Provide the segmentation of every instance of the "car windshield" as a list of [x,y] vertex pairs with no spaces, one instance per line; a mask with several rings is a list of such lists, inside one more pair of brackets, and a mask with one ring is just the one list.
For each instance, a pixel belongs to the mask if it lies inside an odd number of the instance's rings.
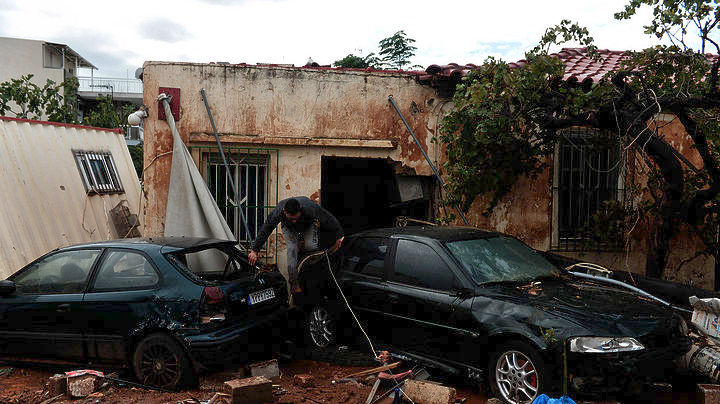
[[542,256],[521,242],[512,237],[497,237],[456,241],[446,243],[449,250],[460,262],[476,283],[512,281],[531,281],[537,279],[559,275],[559,269]]

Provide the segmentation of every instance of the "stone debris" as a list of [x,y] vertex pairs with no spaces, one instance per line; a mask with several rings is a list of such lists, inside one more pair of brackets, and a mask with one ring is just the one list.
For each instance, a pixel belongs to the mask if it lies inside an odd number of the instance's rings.
[[404,388],[404,392],[410,400],[418,404],[454,404],[456,400],[456,389],[427,381],[407,380]]
[[224,383],[224,391],[231,396],[231,403],[236,404],[245,403],[249,404],[274,402],[272,383],[269,379],[263,376],[257,376],[248,378],[231,380]]
[[280,377],[280,371],[278,362],[275,358],[267,361],[255,363],[248,365],[248,373],[250,377],[255,377],[262,376],[267,378],[271,380],[275,380]]
[[67,393],[73,398],[80,398],[87,397],[95,391],[97,387],[97,377],[94,375],[86,374],[84,375],[76,376],[67,378]]
[[313,376],[312,375],[304,374],[298,374],[293,377],[293,384],[303,387],[314,387],[315,385],[315,380]]

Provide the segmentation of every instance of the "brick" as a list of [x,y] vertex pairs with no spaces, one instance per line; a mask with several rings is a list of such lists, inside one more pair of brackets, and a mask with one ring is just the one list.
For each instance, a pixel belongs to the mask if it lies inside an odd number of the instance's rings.
[[303,387],[314,387],[315,385],[315,381],[313,376],[312,375],[302,374],[298,374],[293,377],[293,384]]
[[412,401],[418,404],[454,404],[456,396],[456,389],[427,381],[408,380],[405,384],[403,391]]
[[248,365],[248,373],[250,377],[255,377],[262,376],[267,378],[271,380],[276,380],[280,377],[280,372],[278,362],[276,359],[256,363]]
[[249,404],[272,403],[274,402],[272,383],[268,378],[261,376],[231,380],[224,383],[224,392],[231,395],[231,404],[238,404],[245,403]]
[[47,389],[52,397],[54,397],[60,394],[63,394],[67,392],[67,376],[63,374],[56,374],[48,379]]
[[97,386],[97,379],[95,375],[86,374],[67,378],[67,392],[71,397],[75,398],[79,398],[86,397],[95,391]]
[[712,384],[697,384],[698,390],[700,393],[700,404],[720,404],[720,385]]

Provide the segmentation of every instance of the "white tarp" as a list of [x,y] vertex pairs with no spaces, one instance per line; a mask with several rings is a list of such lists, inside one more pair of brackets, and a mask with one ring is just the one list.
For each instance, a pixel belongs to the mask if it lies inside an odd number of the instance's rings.
[[166,118],[173,135],[173,152],[166,214],[165,231],[165,236],[207,237],[220,239],[235,240],[234,236],[227,224],[207,186],[177,130],[168,102],[163,102],[166,114]]

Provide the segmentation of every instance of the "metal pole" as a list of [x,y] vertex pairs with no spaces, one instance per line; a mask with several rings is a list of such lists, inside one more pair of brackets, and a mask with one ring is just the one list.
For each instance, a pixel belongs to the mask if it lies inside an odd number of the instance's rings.
[[[389,95],[388,99],[405,125],[407,129],[415,141],[415,142],[433,171],[435,176],[438,180],[443,190],[445,190],[445,185],[438,171],[426,153],[421,144],[401,112],[396,104],[392,95]],[[458,205],[456,203],[455,207],[457,211],[461,217],[466,226],[470,226],[470,224]]]
[[202,96],[213,130],[217,145],[223,161],[226,171],[226,176],[227,180],[231,185],[234,195],[234,201],[239,210],[242,222],[245,228],[248,241],[252,245],[253,241],[241,204],[239,201],[239,196],[235,182],[231,175],[229,166],[227,162],[223,148],[219,138],[218,132],[209,106],[204,88],[200,92]]

